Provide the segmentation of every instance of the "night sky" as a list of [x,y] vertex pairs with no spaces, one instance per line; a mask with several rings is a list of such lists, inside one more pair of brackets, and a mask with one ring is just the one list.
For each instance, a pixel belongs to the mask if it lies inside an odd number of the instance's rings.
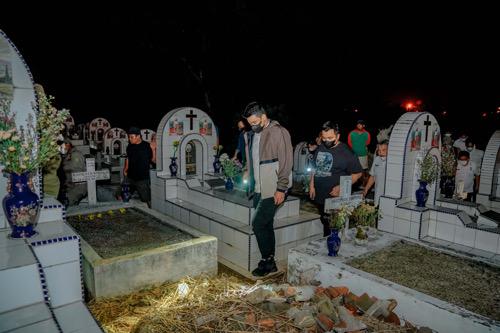
[[[127,128],[132,125],[156,129],[160,120],[169,110],[181,106],[195,106],[209,112],[219,127],[222,144],[232,145],[237,117],[247,103],[256,98],[272,108],[273,116],[289,128],[294,142],[312,139],[325,120],[339,121],[344,136],[353,127],[355,119],[364,118],[371,132],[394,123],[405,110],[401,107],[405,101],[421,101],[421,109],[432,113],[439,119],[442,131],[468,129],[483,148],[494,129],[499,128],[500,86],[499,25],[493,9],[468,7],[439,10],[435,8],[394,8],[390,11],[383,8],[323,8],[310,4],[295,5],[281,1],[258,5],[253,1],[235,0],[192,3],[168,8],[131,6],[58,8],[58,12],[51,8],[41,7],[0,22],[0,28],[12,39],[26,60],[37,82],[43,85],[47,93],[55,96],[57,106],[70,109],[78,124],[100,116],[108,118],[113,126]],[[208,111],[205,92],[212,106]]]

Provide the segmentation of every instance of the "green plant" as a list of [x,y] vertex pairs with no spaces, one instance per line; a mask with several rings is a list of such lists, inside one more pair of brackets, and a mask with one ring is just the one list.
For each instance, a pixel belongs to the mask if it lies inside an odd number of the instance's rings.
[[341,204],[338,209],[334,209],[331,211],[330,222],[330,227],[333,229],[338,229],[338,230],[342,229],[347,221],[347,220],[351,215],[354,209],[355,208],[348,204]]
[[227,178],[233,178],[241,172],[242,168],[241,163],[237,160],[231,160],[228,155],[225,153],[221,155],[220,160],[223,171],[224,176]]
[[356,207],[352,213],[351,218],[353,225],[358,226],[374,227],[378,217],[379,217],[379,211],[378,207],[373,206],[366,203],[362,203]]
[[362,226],[357,226],[356,235],[355,233],[355,238],[360,239],[367,239],[368,237],[367,233],[365,231]]
[[15,122],[15,114],[11,110],[11,102],[6,99],[0,99],[0,164],[4,166],[4,171],[10,173],[15,173],[19,174],[36,170],[41,167],[45,166],[49,160],[58,154],[57,138],[60,132],[64,128],[63,123],[70,113],[66,110],[58,110],[52,106],[53,97],[45,95],[41,86],[34,86],[37,91],[38,103],[37,121],[34,123],[33,116],[29,114],[26,127],[20,126],[18,129]]
[[174,149],[173,156],[175,158],[176,153],[178,149],[180,142],[178,141],[174,141],[173,144]]
[[423,181],[427,182],[429,184],[433,183],[438,178],[440,169],[440,165],[438,161],[437,162],[437,158],[429,154],[427,154],[423,159],[422,161],[419,161],[420,171],[420,180]]
[[456,158],[451,146],[443,145],[443,148],[441,154],[441,158],[442,162],[441,167],[441,175],[444,176],[451,177],[455,176],[456,168]]

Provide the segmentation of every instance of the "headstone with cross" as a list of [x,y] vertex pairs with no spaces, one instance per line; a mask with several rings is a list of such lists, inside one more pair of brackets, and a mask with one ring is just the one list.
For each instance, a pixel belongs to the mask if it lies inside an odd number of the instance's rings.
[[430,127],[432,123],[431,122],[429,119],[429,115],[427,115],[425,122],[424,120],[424,125],[426,129],[425,132],[425,141],[428,142],[428,135],[429,125]]
[[[351,194],[352,180],[352,176],[340,176],[340,192],[339,197],[327,198],[325,201],[324,211],[329,212],[332,210],[340,208],[343,205],[347,205],[353,207],[357,207],[363,200],[362,194]],[[349,227],[349,220],[347,220],[344,230],[345,235]]]
[[97,171],[95,169],[95,160],[92,158],[86,158],[86,172],[78,172],[72,173],[72,182],[87,182],[87,187],[88,199],[89,205],[97,205],[96,188],[96,180],[110,179],[109,169],[105,169]]
[[190,113],[186,115],[187,119],[188,117],[190,121],[190,130],[193,130],[193,122],[194,118],[197,118],[197,115],[195,114],[193,114],[193,110],[190,110]]

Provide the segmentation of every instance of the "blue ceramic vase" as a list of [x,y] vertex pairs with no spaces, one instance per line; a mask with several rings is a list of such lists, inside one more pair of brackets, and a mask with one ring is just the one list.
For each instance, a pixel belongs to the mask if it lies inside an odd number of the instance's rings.
[[338,234],[340,230],[336,229],[332,229],[331,232],[330,236],[328,236],[327,241],[328,252],[328,256],[337,256],[341,245],[341,240]]
[[176,161],[177,157],[171,157],[171,162],[169,166],[170,171],[171,175],[171,177],[176,177],[177,175],[178,167]]
[[425,207],[425,205],[429,195],[429,192],[426,187],[427,186],[427,182],[423,181],[419,181],[420,185],[420,186],[416,191],[415,195],[416,195],[417,206],[420,207]]

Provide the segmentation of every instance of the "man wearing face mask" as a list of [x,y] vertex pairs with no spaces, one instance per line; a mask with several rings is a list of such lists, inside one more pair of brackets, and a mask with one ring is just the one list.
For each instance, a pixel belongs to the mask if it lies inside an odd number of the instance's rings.
[[293,149],[289,132],[276,121],[269,119],[265,110],[258,102],[251,102],[245,109],[243,115],[251,127],[254,134],[248,141],[247,149],[249,178],[249,191],[253,196],[253,203],[255,210],[255,214],[252,220],[252,225],[262,258],[257,268],[252,271],[253,276],[264,276],[278,270],[274,259],[275,253],[275,238],[273,222],[276,209],[285,201],[286,195],[292,184]]
[[470,160],[470,154],[466,151],[461,151],[458,156],[458,161],[456,173],[455,178],[457,193],[466,201],[472,201],[474,193],[478,191],[480,177],[480,173],[475,163]]
[[388,141],[384,140],[378,144],[377,149],[377,156],[375,157],[369,172],[370,176],[365,187],[363,191],[363,195],[365,198],[371,188],[375,183],[375,193],[374,200],[375,206],[379,206],[379,199],[382,194],[384,190],[385,183],[386,167],[386,160],[388,148]]
[[330,121],[323,124],[321,133],[322,143],[316,150],[315,159],[315,169],[312,173],[309,188],[309,192],[310,198],[317,204],[321,217],[321,221],[324,228],[324,236],[330,235],[330,222],[329,215],[324,212],[324,203],[326,198],[339,196],[340,190],[340,176],[347,176],[351,175],[353,185],[362,175],[363,169],[356,155],[351,151],[347,145],[339,141],[340,137],[338,126]]
[[476,167],[480,168],[484,154],[484,150],[477,149],[471,138],[467,138],[465,142],[466,147],[465,151],[469,152],[470,158],[470,160],[476,164]]

